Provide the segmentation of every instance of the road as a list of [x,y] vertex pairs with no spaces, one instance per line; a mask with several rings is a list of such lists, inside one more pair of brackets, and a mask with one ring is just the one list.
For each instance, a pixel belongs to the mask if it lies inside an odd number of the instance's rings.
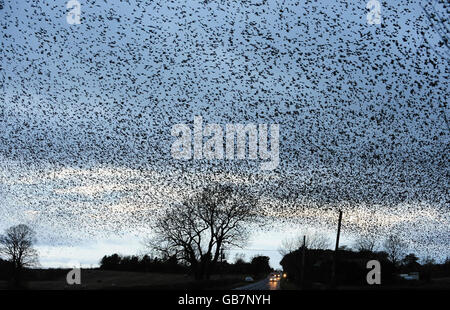
[[269,277],[268,277],[264,279],[263,280],[240,287],[239,287],[234,290],[280,290],[280,281],[269,281]]

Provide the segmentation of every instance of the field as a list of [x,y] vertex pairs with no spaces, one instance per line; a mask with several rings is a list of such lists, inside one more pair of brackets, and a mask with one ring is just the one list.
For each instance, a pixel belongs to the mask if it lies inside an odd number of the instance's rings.
[[[85,289],[89,290],[104,289],[150,289],[159,290],[182,289],[229,289],[243,285],[243,277],[238,275],[213,275],[210,280],[195,281],[191,276],[179,274],[131,272],[125,271],[110,271],[94,269],[81,269],[81,285],[68,285],[66,282],[65,272],[58,270],[59,275],[54,277],[50,280],[31,280],[26,283],[27,289],[46,290],[62,290]],[[0,289],[7,289],[7,281],[0,281]],[[47,272],[44,270],[40,270],[41,274]]]

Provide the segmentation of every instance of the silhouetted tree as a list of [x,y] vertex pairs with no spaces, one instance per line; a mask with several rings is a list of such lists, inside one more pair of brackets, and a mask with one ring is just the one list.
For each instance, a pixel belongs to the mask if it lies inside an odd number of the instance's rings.
[[155,237],[146,241],[149,248],[166,256],[175,256],[179,259],[188,262],[197,279],[208,278],[220,257],[221,249],[226,245],[240,246],[246,241],[248,234],[248,223],[257,219],[256,200],[240,188],[229,186],[215,185],[209,187],[177,207],[167,209],[163,215],[157,219],[154,229]]
[[32,247],[36,240],[34,231],[29,226],[22,224],[10,227],[6,230],[4,235],[0,235],[0,255],[12,264],[13,272],[13,280],[15,285],[20,284],[20,279],[22,268],[30,267],[38,263],[38,256],[37,251]]
[[377,243],[376,237],[374,235],[368,234],[364,234],[366,235],[362,235],[357,238],[354,244],[354,248],[359,251],[368,251],[372,252],[375,250]]
[[296,238],[287,238],[283,240],[282,240],[279,248],[278,251],[280,254],[280,255],[284,256],[298,249],[299,248],[298,243],[298,239]]
[[422,267],[418,262],[419,259],[415,254],[411,253],[407,255],[401,260],[402,265],[401,268],[402,272],[416,272],[422,270]]
[[104,256],[100,262],[100,269],[109,270],[132,271],[152,272],[175,273],[186,273],[186,266],[179,264],[175,257],[169,257],[164,259],[160,259],[156,257],[152,258],[147,255],[140,257],[134,255],[132,256],[121,256],[117,254],[114,254],[110,256]]
[[307,249],[327,249],[331,246],[331,242],[329,237],[324,233],[316,231],[312,232],[307,232],[299,234],[296,238],[288,238],[283,240],[279,249],[278,248],[279,253],[283,256],[300,248],[303,246],[303,236],[306,236],[305,245]]
[[118,269],[118,267],[121,261],[121,257],[117,254],[114,254],[110,256],[105,255],[100,262],[100,268],[103,269]]
[[407,255],[403,258],[402,262],[406,265],[411,265],[417,263],[419,259],[415,254],[412,253]]
[[384,249],[385,251],[388,255],[388,259],[395,265],[397,265],[402,257],[404,253],[405,249],[405,243],[401,240],[399,236],[395,235],[389,235],[385,241],[384,244]]
[[251,261],[251,265],[252,271],[254,275],[267,274],[272,270],[269,263],[270,258],[266,256],[254,256]]

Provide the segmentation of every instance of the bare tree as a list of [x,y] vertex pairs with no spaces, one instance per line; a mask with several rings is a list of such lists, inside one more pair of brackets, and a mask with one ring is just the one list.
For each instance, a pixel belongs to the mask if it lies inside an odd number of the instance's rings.
[[388,255],[389,260],[395,265],[397,265],[403,256],[404,255],[406,246],[399,236],[395,235],[389,235],[385,241],[384,244],[384,249]]
[[300,234],[297,237],[284,239],[281,244],[280,248],[278,249],[279,253],[283,256],[300,248],[303,246],[303,236],[306,236],[305,245],[306,249],[326,249],[330,248],[331,244],[330,238],[324,233],[317,231],[311,232],[307,232]]
[[280,254],[280,255],[284,256],[298,249],[299,249],[300,246],[298,244],[298,238],[287,238],[283,240],[282,240],[279,248],[278,251]]
[[245,254],[243,253],[236,253],[234,258],[234,262],[237,263],[245,263]]
[[[331,244],[332,244],[330,239],[329,236],[324,233],[318,231],[308,234],[306,234],[306,248],[311,249],[326,249],[330,248]],[[299,243],[303,244],[303,238],[299,236]]]
[[175,256],[179,259],[187,262],[194,272],[196,279],[208,278],[220,257],[221,249],[229,245],[240,247],[244,244],[249,234],[248,223],[255,221],[258,217],[256,200],[238,187],[219,185],[212,185],[182,204],[183,205],[167,209],[163,215],[157,219],[154,228],[155,237],[147,241],[147,246],[151,249],[160,253],[165,256]]
[[35,242],[35,233],[29,226],[21,224],[11,227],[6,230],[4,235],[0,235],[0,255],[12,263],[15,269],[21,269],[25,267],[30,267],[36,264],[38,256],[37,251],[32,247]]
[[377,245],[377,241],[376,237],[372,234],[363,234],[365,235],[360,235],[356,240],[354,244],[354,248],[359,251],[368,251],[372,252],[376,249]]
[[21,286],[21,272],[23,268],[30,267],[38,263],[38,256],[37,251],[32,247],[35,242],[35,233],[29,226],[22,224],[10,227],[6,230],[4,235],[0,235],[0,256],[9,261],[10,261],[13,267],[12,280],[15,286]]

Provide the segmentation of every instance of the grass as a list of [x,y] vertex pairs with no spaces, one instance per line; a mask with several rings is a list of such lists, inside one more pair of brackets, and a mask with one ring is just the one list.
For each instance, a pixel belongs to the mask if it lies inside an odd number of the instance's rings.
[[[162,290],[185,289],[231,289],[243,282],[242,276],[236,275],[214,275],[208,280],[202,280],[198,281],[187,275],[179,274],[157,273],[132,272],[124,271],[113,271],[94,269],[81,269],[81,285],[68,285],[66,282],[66,277],[65,273],[55,279],[38,281],[36,280],[29,281],[25,284],[28,289],[39,290],[68,290],[85,289],[89,290],[106,289],[147,289]],[[7,281],[0,281],[0,289],[7,289]]]

